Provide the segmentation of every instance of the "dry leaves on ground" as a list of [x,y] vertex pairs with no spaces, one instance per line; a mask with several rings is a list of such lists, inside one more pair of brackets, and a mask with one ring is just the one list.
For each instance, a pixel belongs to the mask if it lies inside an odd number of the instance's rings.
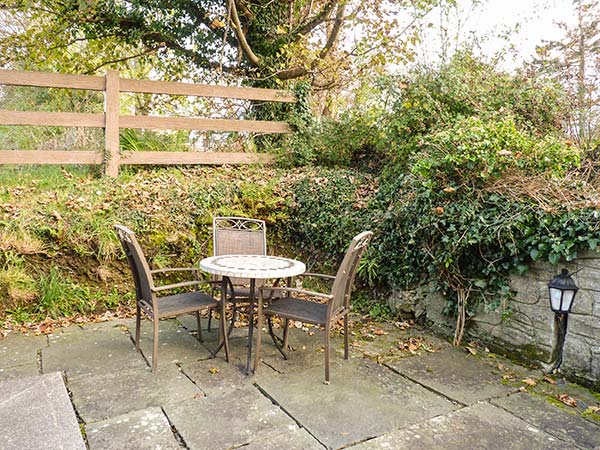
[[570,396],[566,394],[558,394],[556,398],[564,404],[570,407],[576,407],[577,405],[577,400]]
[[416,355],[421,350],[433,353],[436,351],[431,344],[426,341],[423,337],[418,336],[416,337],[410,337],[408,340],[399,342],[398,347],[401,351],[411,353],[409,354]]
[[131,308],[119,306],[116,311],[107,311],[101,314],[97,314],[86,316],[77,316],[55,319],[48,317],[40,322],[27,322],[22,324],[18,324],[8,321],[4,323],[4,327],[0,332],[1,336],[4,337],[12,332],[28,333],[32,332],[36,335],[45,335],[54,333],[57,328],[64,328],[73,325],[80,325],[105,322],[112,319],[123,319],[135,317],[135,310]]

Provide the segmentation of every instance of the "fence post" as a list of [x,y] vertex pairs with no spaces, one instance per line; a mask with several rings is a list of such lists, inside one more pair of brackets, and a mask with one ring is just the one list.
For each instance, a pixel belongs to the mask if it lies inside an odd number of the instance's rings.
[[119,96],[120,89],[119,84],[119,72],[115,70],[108,70],[106,74],[105,95],[105,153],[104,157],[105,163],[105,175],[109,177],[117,177],[119,172],[120,159],[119,146],[119,115],[120,111]]

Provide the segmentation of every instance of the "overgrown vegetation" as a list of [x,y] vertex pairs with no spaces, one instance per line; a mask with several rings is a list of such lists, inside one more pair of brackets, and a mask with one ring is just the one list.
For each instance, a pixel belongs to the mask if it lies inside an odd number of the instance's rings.
[[[379,176],[369,181],[379,184],[375,195],[365,195],[363,208],[349,212],[334,203],[331,209],[344,212],[340,217],[330,216],[330,185],[339,199],[344,197],[343,185],[331,180],[319,187],[311,187],[312,202],[296,203],[307,223],[318,230],[319,248],[327,249],[327,243],[339,244],[340,228],[331,225],[347,221],[357,226],[367,226],[377,231],[377,249],[368,253],[363,269],[369,283],[385,288],[409,288],[425,282],[448,298],[448,312],[457,315],[456,343],[461,340],[467,317],[481,306],[496,307],[502,297],[509,295],[509,273],[526,271],[533,260],[545,259],[556,265],[561,259],[572,260],[580,251],[597,248],[599,236],[596,181],[580,176],[581,152],[565,138],[561,128],[566,110],[561,90],[554,82],[524,74],[508,75],[464,52],[455,56],[448,66],[437,69],[419,69],[407,78],[382,80],[378,105],[391,105],[375,110],[367,104],[374,117],[357,113],[344,117],[334,124],[315,124],[318,134],[308,127],[307,148],[316,148],[313,140],[339,142],[346,152],[336,152],[335,165],[366,167],[358,163],[365,148],[369,157],[382,160]],[[314,156],[313,163],[332,165],[330,155],[326,152]],[[296,194],[300,200],[306,196],[300,188]],[[348,132],[348,124],[361,132]]]
[[[31,320],[117,307],[120,296],[132,291],[130,280],[112,226],[121,222],[136,230],[154,266],[188,265],[211,253],[210,225],[213,214],[260,217],[268,221],[269,247],[276,253],[300,257],[311,269],[332,272],[351,237],[362,229],[372,229],[377,235],[359,267],[359,285],[368,287],[369,295],[356,295],[357,304],[379,317],[389,315],[388,307],[376,300],[392,289],[406,289],[425,283],[448,298],[448,312],[457,315],[456,342],[460,341],[467,318],[481,306],[494,307],[503,296],[509,296],[509,273],[526,271],[533,261],[543,259],[554,263],[575,258],[581,250],[595,249],[600,241],[597,179],[592,171],[582,172],[584,154],[564,137],[562,126],[566,112],[562,91],[555,83],[527,74],[508,75],[464,52],[440,69],[418,69],[403,78],[385,77],[365,84],[355,97],[355,107],[336,119],[313,120],[306,95],[296,108],[295,135],[263,144],[282,155],[280,168],[148,169],[125,172],[114,182],[83,170],[27,169],[3,169],[4,182],[0,191],[0,286],[4,314],[16,320]],[[127,139],[134,148],[144,137],[128,135]]]

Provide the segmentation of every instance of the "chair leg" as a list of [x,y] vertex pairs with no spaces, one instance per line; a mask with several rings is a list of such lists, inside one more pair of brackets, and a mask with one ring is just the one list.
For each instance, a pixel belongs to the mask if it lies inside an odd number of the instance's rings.
[[195,314],[197,323],[198,337],[199,342],[203,342],[203,340],[201,328],[201,322],[200,315],[199,311],[196,311]]
[[153,322],[154,326],[153,335],[153,343],[152,366],[152,372],[155,372],[157,368],[158,346],[159,335],[158,331],[159,327],[158,319],[154,318]]
[[207,330],[210,334],[211,329],[211,325],[213,309],[209,309],[208,322]]
[[287,355],[285,352],[286,349],[284,349],[283,345],[277,341],[281,341],[283,344],[283,340],[276,335],[273,328],[272,320],[272,316],[269,315],[267,320],[269,333],[272,339],[275,346],[281,354],[284,359],[287,360]]
[[140,304],[136,304],[136,328],[135,343],[135,347],[137,352],[140,352],[140,339],[141,317],[141,309],[139,305]]
[[224,280],[221,284],[221,291],[220,312],[220,340],[222,339],[225,350],[225,358],[228,363],[229,361],[229,351],[228,336],[226,326],[226,285]]
[[259,304],[257,316],[257,327],[256,342],[254,351],[255,351],[253,372],[256,373],[260,362],[260,355],[262,339],[262,326],[263,320],[262,301],[263,303],[262,295],[260,295],[259,300]]
[[348,345],[349,338],[348,337],[349,332],[348,327],[349,329],[348,322],[349,322],[348,318],[348,314],[346,313],[344,317],[344,359],[346,359],[347,360],[349,356]]
[[232,318],[227,332],[229,337],[230,336],[234,329],[235,325],[236,315],[240,314],[239,313],[239,310],[237,306],[237,303],[233,302],[232,305]]
[[325,380],[325,384],[329,384],[330,380],[330,323],[327,323],[325,327]]
[[289,326],[290,320],[286,318],[284,324],[283,336],[283,340],[282,347],[284,351],[287,351],[288,347]]

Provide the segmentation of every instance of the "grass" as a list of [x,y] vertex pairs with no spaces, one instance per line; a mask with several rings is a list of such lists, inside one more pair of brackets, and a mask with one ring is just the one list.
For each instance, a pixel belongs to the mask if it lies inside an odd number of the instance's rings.
[[59,268],[52,267],[49,273],[41,276],[38,281],[38,289],[40,296],[38,303],[34,310],[37,315],[49,317],[56,319],[61,317],[70,316],[74,313],[86,313],[90,311],[90,294],[88,289],[77,284],[69,280]]

